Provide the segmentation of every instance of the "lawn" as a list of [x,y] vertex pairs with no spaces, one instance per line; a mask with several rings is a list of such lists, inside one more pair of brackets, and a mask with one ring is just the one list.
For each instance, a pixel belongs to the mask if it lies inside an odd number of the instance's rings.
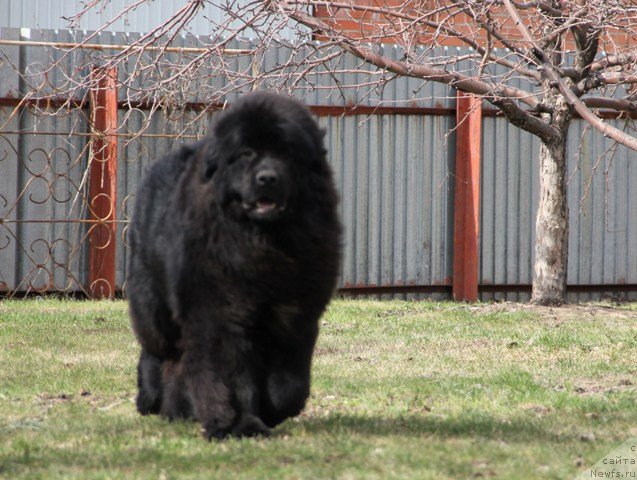
[[336,300],[324,317],[313,369],[313,392],[303,415],[276,428],[272,438],[205,442],[195,422],[167,422],[155,417],[139,417],[134,407],[137,346],[129,327],[125,302],[93,302],[49,300],[13,300],[0,303],[0,478],[153,479],[216,478],[229,479],[557,478],[573,478],[637,434],[637,305],[593,304],[552,309],[512,304],[484,304],[473,306],[448,303],[354,300]]

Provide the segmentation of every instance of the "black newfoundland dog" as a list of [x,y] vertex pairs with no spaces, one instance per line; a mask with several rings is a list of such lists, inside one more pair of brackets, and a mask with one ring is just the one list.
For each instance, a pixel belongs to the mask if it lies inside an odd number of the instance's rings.
[[137,408],[141,414],[160,414],[168,418],[194,418],[201,422],[206,437],[268,435],[270,428],[302,411],[310,390],[311,359],[318,331],[318,321],[334,290],[339,269],[341,229],[337,214],[337,198],[323,143],[323,134],[305,107],[297,100],[261,91],[247,95],[216,116],[205,139],[168,154],[153,165],[139,189],[129,235],[131,249],[128,268],[127,287],[133,328],[142,347],[138,368]]

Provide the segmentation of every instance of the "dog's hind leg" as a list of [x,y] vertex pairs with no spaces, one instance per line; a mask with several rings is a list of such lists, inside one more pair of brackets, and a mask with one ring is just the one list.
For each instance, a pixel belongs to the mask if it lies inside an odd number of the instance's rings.
[[136,400],[137,409],[142,415],[155,414],[159,413],[162,402],[163,391],[162,374],[162,360],[143,349],[142,350],[138,365],[138,394]]
[[161,415],[171,420],[192,418],[194,414],[191,400],[190,400],[183,374],[183,367],[181,361],[166,360],[163,364],[162,372],[163,386],[163,397],[160,412]]

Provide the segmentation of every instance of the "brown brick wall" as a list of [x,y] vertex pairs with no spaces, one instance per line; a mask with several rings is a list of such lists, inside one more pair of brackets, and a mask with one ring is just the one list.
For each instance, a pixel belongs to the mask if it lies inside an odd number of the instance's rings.
[[[389,18],[381,12],[368,12],[346,8],[318,6],[314,10],[314,15],[331,25],[344,34],[357,38],[367,38],[373,41],[379,40],[385,43],[395,43],[402,44],[416,40],[423,45],[433,42],[433,33],[423,25],[419,27],[419,32],[415,34],[413,28],[409,29],[397,36],[390,32],[401,27],[396,18]],[[413,14],[415,8],[422,12],[424,8],[434,8],[440,1],[424,0],[415,0],[405,3],[405,0],[351,0],[352,5],[375,7],[379,9],[392,9]],[[608,51],[614,51],[637,45],[637,29],[633,26],[627,25],[624,27],[611,30],[603,36],[602,43]],[[457,14],[450,18],[446,12],[439,12],[435,21],[443,21],[445,25],[476,39],[481,45],[487,40],[485,34],[463,14]],[[502,27],[503,35],[516,42],[521,41],[521,35],[503,7],[492,13]],[[460,39],[440,33],[437,41],[444,46],[467,46]],[[530,29],[541,28],[541,24],[533,22],[531,14]],[[573,47],[572,39],[568,37],[566,48]],[[349,4],[350,0],[339,0],[336,4]],[[503,46],[496,43],[493,46]]]

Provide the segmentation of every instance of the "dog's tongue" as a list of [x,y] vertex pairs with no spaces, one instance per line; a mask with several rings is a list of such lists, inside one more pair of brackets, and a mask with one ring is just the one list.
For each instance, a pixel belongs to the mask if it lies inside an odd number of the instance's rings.
[[257,212],[262,213],[269,211],[275,208],[276,208],[276,203],[272,201],[268,200],[260,200],[256,202]]

